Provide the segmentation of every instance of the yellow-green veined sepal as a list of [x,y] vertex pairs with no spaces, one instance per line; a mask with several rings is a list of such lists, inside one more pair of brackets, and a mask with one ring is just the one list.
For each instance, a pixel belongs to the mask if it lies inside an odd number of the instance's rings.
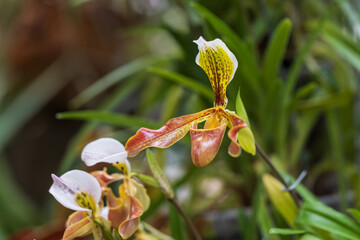
[[241,129],[240,129],[238,133],[238,141],[242,149],[249,153],[253,155],[257,154],[256,153],[255,139],[250,127],[246,127]]
[[226,90],[227,86],[234,76],[236,70],[238,66],[238,63],[234,54],[230,51],[222,40],[218,39],[211,41],[207,41],[203,38],[199,36],[199,39],[194,41],[198,46],[199,52],[196,58],[195,62],[204,70],[208,77],[212,86],[214,92],[215,100],[215,106],[225,107],[227,102],[226,94]]
[[294,227],[295,218],[296,218],[299,210],[291,196],[289,192],[285,192],[282,190],[283,186],[279,181],[269,174],[265,174],[263,177],[263,181],[265,186],[266,191],[267,191],[271,201],[275,207],[281,215],[291,227]]

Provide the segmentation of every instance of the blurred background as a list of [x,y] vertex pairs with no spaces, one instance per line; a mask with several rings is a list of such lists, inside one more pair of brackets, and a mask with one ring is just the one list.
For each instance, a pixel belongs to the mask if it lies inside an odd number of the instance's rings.
[[[239,88],[256,140],[269,155],[278,168],[296,178],[304,169],[309,172],[303,184],[327,204],[342,210],[359,203],[360,125],[359,77],[360,65],[360,2],[341,0],[322,1],[268,0],[228,0],[224,1],[156,0],[2,0],[0,6],[0,239],[58,239],[62,234],[64,221],[69,213],[54,202],[48,191],[51,184],[51,173],[61,174],[73,168],[92,170],[102,167],[87,169],[80,160],[81,149],[89,142],[99,137],[108,136],[116,138],[123,143],[141,127],[158,128],[171,118],[195,112],[213,106],[213,96],[207,76],[194,62],[198,47],[192,41],[203,35],[208,41],[220,37],[238,58],[239,68],[228,88],[228,109],[235,110],[235,101]],[[219,154],[209,166],[199,169],[193,166],[190,156],[189,136],[168,149],[154,151],[171,182],[185,210],[189,213],[205,239],[255,239],[260,235],[274,239],[279,239],[268,235],[268,228],[287,224],[277,216],[269,215],[263,210],[269,201],[263,191],[261,175],[268,170],[261,160],[244,152],[237,160],[227,155],[228,138],[224,138]],[[179,221],[158,190],[149,188],[152,205],[142,218],[164,232],[176,234],[185,240],[184,229],[177,229],[167,223]],[[136,171],[150,174],[143,153],[130,161]]]

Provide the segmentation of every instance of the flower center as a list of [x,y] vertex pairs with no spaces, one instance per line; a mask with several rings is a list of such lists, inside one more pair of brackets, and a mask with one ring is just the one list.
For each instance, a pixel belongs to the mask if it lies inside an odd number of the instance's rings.
[[128,176],[129,174],[129,169],[126,163],[120,162],[121,163],[117,163],[113,164],[116,168],[120,170],[125,176]]
[[93,215],[97,215],[96,214],[97,207],[94,199],[92,195],[86,192],[81,191],[77,193],[76,192],[75,199],[76,202],[80,207],[92,210]]

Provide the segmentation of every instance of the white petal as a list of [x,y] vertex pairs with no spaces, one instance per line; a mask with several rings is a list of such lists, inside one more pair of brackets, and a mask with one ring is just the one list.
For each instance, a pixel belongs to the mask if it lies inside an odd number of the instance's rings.
[[109,212],[109,208],[110,207],[107,206],[103,207],[103,208],[100,215],[101,216],[107,220],[110,220],[108,218]]
[[110,163],[112,164],[125,161],[127,158],[127,154],[123,145],[118,141],[112,138],[101,138],[86,145],[81,154],[81,158],[87,166],[91,166],[101,162]]
[[86,211],[91,212],[90,209],[83,208],[78,205],[75,200],[76,194],[82,191],[88,193],[93,196],[96,203],[100,202],[101,196],[101,188],[98,182],[95,177],[86,172],[79,170],[71,170],[62,175],[60,178],[53,174],[52,173],[52,177],[54,182],[51,187],[49,192],[53,195],[57,201],[67,208],[77,211]]
[[[213,40],[211,41],[207,41],[202,37],[200,36],[198,40],[196,40],[192,41],[198,45],[199,52],[206,46],[213,48],[219,47],[219,46],[225,50],[225,51],[229,56],[233,63],[234,67],[234,68],[230,81],[232,80],[236,71],[238,66],[238,62],[235,56],[228,48],[222,40],[218,39]],[[198,53],[195,60],[196,64],[200,66],[199,63],[199,59],[200,53]]]

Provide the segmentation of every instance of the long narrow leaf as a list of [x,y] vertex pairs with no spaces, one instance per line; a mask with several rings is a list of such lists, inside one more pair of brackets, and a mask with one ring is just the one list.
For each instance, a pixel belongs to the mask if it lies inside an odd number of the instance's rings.
[[147,119],[143,119],[138,117],[122,114],[117,114],[109,112],[87,110],[89,111],[79,111],[59,113],[57,115],[57,119],[75,119],[80,120],[93,121],[110,124],[115,126],[124,127],[128,127],[139,128],[143,127],[152,128],[157,128],[161,127],[160,125]]
[[141,71],[145,68],[149,66],[160,62],[169,59],[169,58],[160,57],[156,56],[150,56],[148,57],[144,57],[133,61],[116,69],[98,80],[93,84],[87,88],[78,95],[73,99],[71,100],[70,105],[76,108],[80,107],[82,105],[90,100],[105,90],[117,83],[118,83],[133,74]]
[[305,202],[302,206],[296,221],[297,223],[322,229],[339,236],[354,240],[360,239],[360,225],[357,224],[345,215],[325,205],[320,202]]
[[283,19],[278,25],[273,34],[269,44],[266,49],[263,66],[263,73],[265,81],[269,84],[275,79],[282,62],[289,38],[291,31],[291,21],[288,19]]
[[214,100],[214,95],[210,87],[208,87],[202,84],[197,82],[196,80],[186,76],[167,70],[155,67],[150,67],[148,68],[149,72],[156,74],[166,79],[179,84],[193,91],[197,92],[206,98],[212,101]]

